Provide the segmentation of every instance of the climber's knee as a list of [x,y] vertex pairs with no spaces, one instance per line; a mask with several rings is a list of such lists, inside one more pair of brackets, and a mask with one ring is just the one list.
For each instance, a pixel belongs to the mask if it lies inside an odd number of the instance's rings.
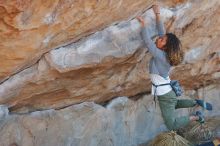
[[166,118],[165,120],[164,118],[165,124],[169,130],[175,130],[176,129],[175,120],[174,118]]

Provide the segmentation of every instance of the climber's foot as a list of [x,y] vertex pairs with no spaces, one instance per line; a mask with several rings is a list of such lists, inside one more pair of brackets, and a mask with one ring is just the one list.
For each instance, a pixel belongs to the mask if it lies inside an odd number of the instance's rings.
[[194,99],[196,100],[196,104],[197,104],[202,107],[206,109],[207,110],[212,110],[212,104],[209,103],[204,101],[205,100]]
[[200,118],[197,120],[197,121],[202,124],[203,123],[205,122],[204,116],[202,112],[200,111],[196,111],[195,115]]

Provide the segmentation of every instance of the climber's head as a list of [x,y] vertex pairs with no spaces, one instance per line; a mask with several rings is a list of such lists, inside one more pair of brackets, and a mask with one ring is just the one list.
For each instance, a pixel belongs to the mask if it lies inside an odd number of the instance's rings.
[[162,49],[160,50],[164,50],[164,46],[166,45],[167,41],[167,36],[165,35],[161,36],[159,36],[156,40],[156,44],[157,48]]
[[184,54],[181,48],[181,43],[179,39],[177,38],[175,34],[171,33],[167,33],[167,34],[163,36],[158,38],[156,41],[156,45],[159,49],[163,50],[167,53],[167,57],[171,65],[174,66],[180,64],[182,62],[184,55]]

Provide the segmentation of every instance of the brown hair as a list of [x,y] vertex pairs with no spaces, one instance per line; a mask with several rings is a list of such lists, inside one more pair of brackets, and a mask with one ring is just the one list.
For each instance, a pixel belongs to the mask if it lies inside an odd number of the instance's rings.
[[184,55],[184,53],[181,48],[182,46],[180,41],[176,36],[176,35],[172,33],[168,33],[166,34],[167,38],[167,41],[165,46],[163,47],[165,47],[165,51],[167,55],[167,57],[169,61],[171,66],[175,66],[179,64],[183,61]]

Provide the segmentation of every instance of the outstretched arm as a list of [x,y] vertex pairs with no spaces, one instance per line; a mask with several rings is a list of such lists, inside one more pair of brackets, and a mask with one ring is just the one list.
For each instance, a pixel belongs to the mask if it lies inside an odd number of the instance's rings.
[[141,35],[150,53],[155,57],[159,58],[163,61],[167,61],[164,59],[167,57],[164,57],[164,52],[156,47],[155,43],[151,40],[149,31],[147,27],[144,22],[143,18],[139,17],[137,17],[137,18],[141,24],[142,28],[141,29]]
[[165,35],[165,30],[164,25],[160,18],[160,9],[158,5],[153,5],[153,10],[155,14],[156,18],[156,26],[158,31],[158,35],[161,36]]

